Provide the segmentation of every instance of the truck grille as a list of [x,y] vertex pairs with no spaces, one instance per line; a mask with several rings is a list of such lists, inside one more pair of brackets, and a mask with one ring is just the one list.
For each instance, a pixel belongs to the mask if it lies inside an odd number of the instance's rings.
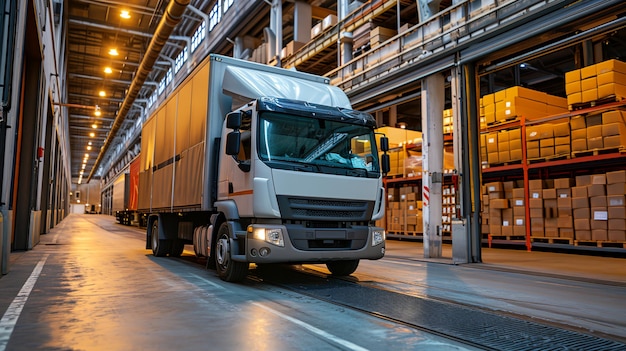
[[278,200],[279,206],[283,219],[292,220],[310,220],[333,221],[368,221],[371,217],[374,203],[365,201],[345,201],[333,199],[312,199],[283,196],[278,196]]

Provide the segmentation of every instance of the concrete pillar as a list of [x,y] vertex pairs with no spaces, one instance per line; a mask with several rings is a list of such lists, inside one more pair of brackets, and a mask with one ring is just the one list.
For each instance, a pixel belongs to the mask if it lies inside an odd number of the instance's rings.
[[423,158],[422,165],[423,169],[422,180],[423,187],[422,191],[424,232],[424,258],[437,258],[442,256],[442,238],[441,234],[442,220],[442,193],[443,171],[443,114],[445,99],[444,77],[439,74],[434,74],[422,80],[421,92],[422,118],[422,152]]
[[[340,48],[339,53],[340,53],[339,64],[344,65],[351,61],[353,57],[353,32],[348,32],[342,31],[339,36],[339,40],[338,44]],[[348,0],[337,0],[338,16],[338,21],[342,21],[348,16],[349,10]]]
[[283,35],[282,34],[282,0],[272,0],[270,15],[270,29],[273,35],[274,40],[273,43],[267,43],[268,47],[268,61],[272,62],[274,58],[276,60],[276,64],[279,68],[281,65],[281,56]]
[[306,43],[311,40],[312,14],[312,10],[311,5],[303,1],[295,1],[294,18],[294,41],[299,42]]

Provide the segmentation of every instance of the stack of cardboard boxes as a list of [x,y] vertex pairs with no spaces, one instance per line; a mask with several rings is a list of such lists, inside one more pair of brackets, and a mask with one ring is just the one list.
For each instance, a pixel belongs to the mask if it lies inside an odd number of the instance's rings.
[[373,48],[386,41],[391,38],[397,34],[397,30],[381,27],[374,27],[370,32],[370,47]]
[[567,112],[567,99],[526,88],[516,86],[486,95],[481,98],[480,106],[481,120],[487,125],[515,119],[524,116],[526,120],[531,120],[540,118],[551,115]]
[[617,171],[596,175],[576,177],[576,187],[572,188],[572,204],[576,239],[583,241],[626,241],[626,208],[625,204],[626,184],[626,171]]
[[482,135],[481,154],[484,160],[486,159],[489,164],[499,164],[518,161],[522,160],[522,152],[521,129],[518,127],[513,129],[487,133]]
[[526,234],[525,224],[529,222],[531,238],[558,238],[582,241],[597,241],[626,242],[626,169],[601,174],[577,176],[576,178],[563,178],[543,180],[530,180],[528,193],[530,218],[526,222],[524,201],[525,195],[523,187],[518,187],[520,182],[493,182],[485,184],[483,188],[483,221],[482,232],[497,236],[522,236]]
[[538,158],[549,158],[555,156],[569,156],[571,152],[570,124],[567,122],[559,123],[548,123],[536,125],[531,125],[526,128],[527,154],[527,158],[531,160]]
[[626,146],[626,112],[621,110],[612,110],[597,114],[576,116],[572,117],[570,122],[571,130],[571,149],[573,156],[577,153],[592,150],[614,148],[620,148]]
[[387,210],[387,231],[394,233],[423,233],[422,201],[418,201],[418,197],[417,188],[413,186],[406,186],[398,188],[389,188],[388,191],[389,208]]
[[620,100],[626,96],[626,63],[613,59],[579,69],[568,72],[565,74],[566,86],[567,102],[570,106],[583,103],[589,103],[608,98],[613,98],[616,100]]

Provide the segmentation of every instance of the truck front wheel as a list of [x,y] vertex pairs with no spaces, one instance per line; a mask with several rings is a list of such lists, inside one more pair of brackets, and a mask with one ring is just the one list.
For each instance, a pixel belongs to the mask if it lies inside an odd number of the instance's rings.
[[216,248],[214,254],[217,272],[220,278],[225,281],[232,282],[241,281],[247,276],[249,264],[244,262],[239,262],[231,260],[231,253],[229,229],[227,224],[223,223],[219,229],[216,244]]
[[357,260],[337,261],[332,261],[325,263],[328,269],[332,275],[341,276],[346,276],[351,274],[357,269],[359,262],[358,258]]
[[169,244],[167,240],[161,239],[159,237],[159,233],[158,229],[159,223],[158,219],[155,219],[152,224],[151,231],[151,245],[152,251],[154,256],[159,257],[166,256],[169,251]]

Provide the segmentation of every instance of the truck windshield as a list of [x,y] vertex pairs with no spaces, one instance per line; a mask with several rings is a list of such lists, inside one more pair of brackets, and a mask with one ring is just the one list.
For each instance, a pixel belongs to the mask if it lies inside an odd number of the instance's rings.
[[373,129],[364,126],[336,121],[271,112],[265,112],[261,114],[259,126],[259,143],[258,147],[260,159],[273,168],[277,168],[365,177],[379,177],[379,165]]

